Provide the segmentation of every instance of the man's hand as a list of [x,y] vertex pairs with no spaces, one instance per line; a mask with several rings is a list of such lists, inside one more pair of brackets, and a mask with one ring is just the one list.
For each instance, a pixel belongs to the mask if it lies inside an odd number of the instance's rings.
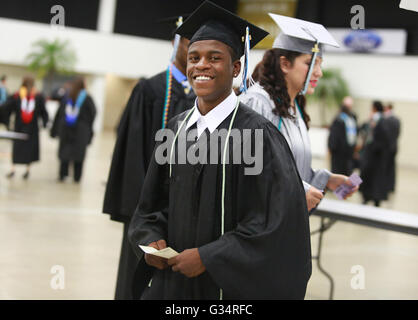
[[203,273],[206,269],[201,260],[199,252],[197,248],[189,249],[183,251],[179,255],[168,260],[168,265],[171,266],[174,272],[180,272],[189,278],[196,277]]
[[321,200],[324,196],[322,192],[316,188],[312,186],[311,186],[306,194],[306,199],[307,203],[308,211],[309,212],[318,205]]
[[[159,257],[149,254],[145,253],[145,260],[147,264],[156,268],[160,270],[162,270],[168,267],[167,260],[166,258]],[[152,247],[158,250],[159,250],[163,249],[167,247],[166,242],[166,241],[162,239],[155,242],[148,244],[148,246]]]

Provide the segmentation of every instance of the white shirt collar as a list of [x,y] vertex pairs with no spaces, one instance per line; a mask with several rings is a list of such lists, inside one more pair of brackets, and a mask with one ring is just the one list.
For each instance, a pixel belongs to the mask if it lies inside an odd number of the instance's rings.
[[229,116],[234,109],[236,105],[238,99],[233,90],[231,94],[219,104],[209,112],[205,115],[201,114],[197,106],[197,98],[194,106],[194,110],[191,116],[186,125],[186,130],[190,128],[194,123],[197,123],[197,129],[198,137],[208,128],[209,132],[213,133],[218,126]]

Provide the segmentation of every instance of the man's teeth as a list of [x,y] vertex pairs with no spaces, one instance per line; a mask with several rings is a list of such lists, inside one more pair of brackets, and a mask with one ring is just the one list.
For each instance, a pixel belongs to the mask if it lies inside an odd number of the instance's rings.
[[210,77],[204,76],[198,76],[197,75],[196,80],[201,81],[207,81],[211,79]]

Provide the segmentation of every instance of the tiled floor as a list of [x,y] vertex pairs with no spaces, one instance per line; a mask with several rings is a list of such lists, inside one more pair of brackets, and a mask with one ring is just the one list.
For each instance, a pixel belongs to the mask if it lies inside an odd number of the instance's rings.
[[[114,140],[113,132],[97,135],[88,153],[82,181],[78,186],[69,180],[64,183],[57,183],[58,162],[56,157],[57,141],[51,139],[43,131],[41,145],[41,161],[33,166],[29,180],[25,182],[21,177],[25,169],[17,166],[17,174],[11,182],[5,178],[10,162],[10,141],[0,140],[0,299],[113,299],[123,225],[109,220],[108,216],[101,213],[103,196]],[[322,265],[335,279],[335,299],[418,299],[418,242],[415,236],[386,231],[338,221],[324,236]],[[398,210],[418,213],[418,192],[415,186],[418,179],[418,171],[400,169],[397,193],[382,206]],[[327,299],[329,284],[313,262],[313,272],[308,288],[307,299]],[[319,218],[311,217],[311,230],[318,228]],[[316,251],[317,236],[312,236],[313,255]],[[325,160],[314,160],[316,166],[326,166]],[[358,202],[360,198],[356,194],[351,201]]]

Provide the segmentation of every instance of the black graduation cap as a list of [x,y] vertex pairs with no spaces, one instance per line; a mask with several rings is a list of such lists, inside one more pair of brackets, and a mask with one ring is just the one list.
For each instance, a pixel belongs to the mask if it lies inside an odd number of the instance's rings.
[[164,24],[169,25],[172,31],[171,33],[172,37],[174,37],[176,33],[177,28],[191,15],[188,13],[186,14],[182,14],[180,15],[163,18],[158,20],[158,22]]
[[268,35],[268,32],[254,25],[234,14],[217,5],[210,1],[205,1],[192,13],[175,32],[190,40],[190,44],[197,41],[204,40],[218,40],[230,46],[240,57],[244,54],[245,44],[246,28],[249,27],[250,43],[250,48],[254,47],[255,45]]

